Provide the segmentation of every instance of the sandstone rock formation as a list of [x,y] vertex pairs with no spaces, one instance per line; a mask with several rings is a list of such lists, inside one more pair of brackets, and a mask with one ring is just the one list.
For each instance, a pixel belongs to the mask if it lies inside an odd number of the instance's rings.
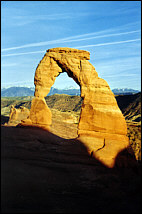
[[29,109],[26,108],[22,106],[19,108],[17,109],[13,107],[15,106],[11,105],[10,113],[9,122],[8,120],[8,125],[16,125],[18,124],[22,121],[29,117],[30,113]]
[[[70,48],[54,48],[48,50],[41,61],[37,67],[35,74],[34,80],[35,88],[35,97],[32,102],[28,123],[39,126],[46,125],[49,127],[51,123],[51,114],[50,110],[47,106],[44,97],[48,94],[58,75],[63,72],[67,72],[68,76],[73,78],[76,83],[80,86],[81,90],[81,96],[83,99],[83,101],[78,129],[78,139],[83,142],[86,146],[89,153],[94,155],[98,159],[106,165],[110,167],[113,167],[115,160],[115,158],[118,153],[129,145],[128,140],[126,136],[127,132],[127,126],[124,117],[121,112],[117,104],[115,97],[106,81],[98,77],[98,75],[93,65],[88,61],[90,58],[90,53],[86,51]],[[26,119],[25,122],[26,125]]]

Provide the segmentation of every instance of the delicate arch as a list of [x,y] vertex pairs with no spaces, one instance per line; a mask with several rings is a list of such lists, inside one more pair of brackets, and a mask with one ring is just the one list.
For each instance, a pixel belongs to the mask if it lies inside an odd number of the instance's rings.
[[127,132],[127,126],[124,117],[121,112],[117,104],[115,97],[106,81],[98,77],[98,75],[93,65],[88,61],[90,58],[90,53],[86,51],[76,49],[68,48],[54,48],[48,50],[41,61],[37,67],[35,74],[34,80],[35,88],[35,98],[33,99],[30,113],[29,122],[34,125],[45,125],[49,127],[52,121],[51,120],[52,116],[50,110],[46,104],[44,97],[48,94],[58,75],[63,72],[67,72],[68,75],[73,78],[76,83],[80,85],[81,89],[81,96],[83,100],[78,128],[78,136],[81,141],[85,144],[90,152],[96,151],[95,155],[103,161],[103,154],[100,152],[105,151],[106,148],[98,151],[99,148],[104,148],[104,138],[105,140],[105,145],[109,145],[107,148],[111,149],[111,145],[112,143],[117,152],[129,145],[128,144],[128,140],[126,136]]

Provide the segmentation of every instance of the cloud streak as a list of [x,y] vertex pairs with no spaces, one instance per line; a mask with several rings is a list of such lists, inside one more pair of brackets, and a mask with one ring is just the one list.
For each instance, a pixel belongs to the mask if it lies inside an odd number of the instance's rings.
[[141,31],[140,30],[136,30],[136,31],[125,32],[121,33],[109,34],[96,36],[94,37],[84,38],[72,40],[64,41],[62,42],[73,42],[76,41],[74,42],[79,41],[88,40],[98,38],[110,37],[124,35],[136,33]]
[[[136,42],[142,40],[138,38],[136,39],[129,40],[119,41],[115,42],[103,43],[88,45],[73,47],[71,48],[84,48],[91,47],[106,46],[113,45],[122,44],[134,42]],[[27,54],[43,53],[44,53],[47,51],[45,50],[41,51],[37,51],[29,52],[18,53],[8,54],[1,55],[2,57],[11,56],[28,55]]]
[[88,36],[101,33],[101,32],[105,32],[103,31],[99,32],[96,32],[85,34],[74,36],[64,38],[56,40],[41,42],[36,43],[32,43],[20,46],[15,47],[7,48],[1,50],[2,52],[5,51],[14,50],[24,48],[34,47],[47,45],[52,44],[54,44],[62,42],[70,41],[70,39],[73,39],[81,37]]
[[[140,30],[134,30],[136,31],[131,31],[119,33],[115,33],[100,35],[91,37],[81,38],[78,37],[82,37],[94,35],[101,33],[104,33],[105,31],[96,32],[88,34],[84,34],[70,37],[64,38],[57,40],[48,41],[36,43],[33,43],[20,46],[15,47],[7,48],[1,50],[3,53],[3,51],[7,51],[19,49],[33,47],[37,47],[47,45],[53,44],[64,43],[73,42],[82,41],[101,38],[117,36],[132,34],[140,32]],[[109,30],[108,31],[109,33]]]
[[7,54],[1,55],[2,57],[9,56],[16,56],[23,55],[32,54],[41,53],[45,53],[46,51],[45,49],[44,51],[40,51],[28,52],[19,53]]
[[82,48],[86,47],[84,48],[89,47],[102,46],[112,45],[119,44],[127,43],[134,42],[142,40],[138,38],[138,39],[129,40],[121,41],[107,43],[93,44],[95,45],[91,44],[93,45],[87,45],[75,47],[73,48]]
[[67,13],[54,13],[46,15],[16,15],[12,16],[10,22],[12,26],[16,26],[16,27],[34,23],[41,21],[54,21],[65,20],[80,18],[80,17],[93,15],[93,13],[84,12],[80,12],[76,13],[68,12],[69,13],[65,12]]
[[127,77],[136,76],[138,75],[134,73],[132,74],[121,74],[107,75],[102,75],[106,78],[110,77],[109,78],[123,77]]
[[5,64],[5,63],[0,65],[3,67],[8,67],[17,66],[19,64],[17,63],[7,63]]
[[5,82],[1,84],[4,85],[14,85],[15,87],[15,84],[22,84],[33,83],[34,85],[33,81],[34,82],[33,80],[28,80],[26,81],[21,81],[9,82]]

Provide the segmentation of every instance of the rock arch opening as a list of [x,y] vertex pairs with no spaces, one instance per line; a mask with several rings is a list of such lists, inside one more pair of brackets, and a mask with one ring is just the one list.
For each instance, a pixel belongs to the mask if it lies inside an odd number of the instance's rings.
[[[75,82],[73,78],[68,75],[67,72],[63,71],[65,72],[60,73],[56,78],[54,83],[51,88],[50,91],[47,96],[55,94],[57,91],[59,94],[64,93],[71,95],[80,95],[81,91],[80,90],[80,85]],[[71,91],[66,91],[66,90],[70,90]],[[52,90],[55,89],[57,90]]]
[[54,134],[67,139],[72,139],[78,137],[77,133],[78,131],[78,127],[81,109],[82,101],[82,99],[80,95],[80,88],[76,82],[71,78],[68,76],[67,72],[63,71],[66,73],[61,72],[57,78],[56,76],[56,79],[47,97],[45,98],[46,102],[50,109],[52,114],[52,123],[50,127],[50,131]]

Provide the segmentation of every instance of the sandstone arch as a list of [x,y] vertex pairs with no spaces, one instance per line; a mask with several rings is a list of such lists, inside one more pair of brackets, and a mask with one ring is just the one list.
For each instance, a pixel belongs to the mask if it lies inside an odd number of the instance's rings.
[[50,110],[46,104],[44,97],[49,93],[51,87],[54,83],[56,78],[59,74],[66,71],[68,75],[73,78],[76,83],[80,85],[81,91],[81,96],[83,99],[83,103],[81,111],[80,119],[78,127],[78,137],[87,147],[89,152],[94,154],[97,158],[107,165],[111,167],[114,165],[114,159],[117,153],[128,146],[128,138],[126,137],[127,131],[127,126],[124,117],[121,112],[117,104],[115,97],[106,81],[98,77],[98,75],[93,65],[88,61],[90,58],[90,53],[86,51],[76,49],[68,48],[54,48],[48,50],[41,61],[37,67],[35,74],[34,80],[35,88],[35,97],[32,102],[29,119],[23,121],[30,124],[50,127],[51,123],[51,119],[52,115]]

